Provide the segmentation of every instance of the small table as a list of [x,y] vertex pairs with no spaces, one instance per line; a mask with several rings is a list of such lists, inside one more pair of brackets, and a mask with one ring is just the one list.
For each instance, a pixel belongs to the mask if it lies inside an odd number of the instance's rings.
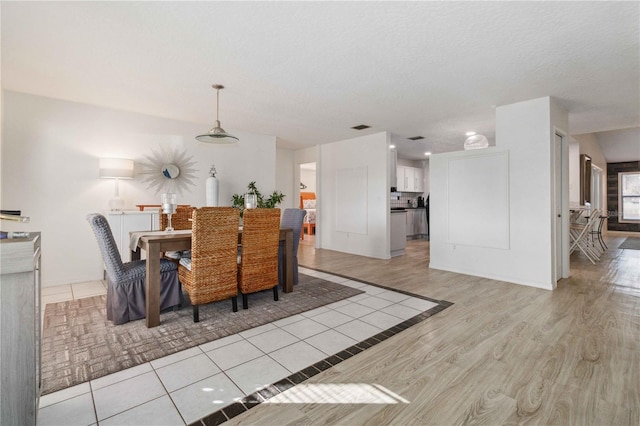
[[[160,253],[168,251],[187,250],[191,249],[191,233],[186,233],[152,233],[140,237],[136,250],[131,252],[131,260],[139,260],[143,249],[146,253],[146,275],[145,279],[146,299],[146,326],[150,328],[160,325]],[[293,290],[293,228],[280,228],[280,240],[285,242],[284,272],[283,292],[288,293]],[[238,243],[241,243],[242,229],[238,233]]]
[[[135,206],[139,208],[139,211],[144,211],[146,207],[160,208],[161,206],[161,204],[139,204]],[[178,207],[190,207],[190,205],[178,205]]]

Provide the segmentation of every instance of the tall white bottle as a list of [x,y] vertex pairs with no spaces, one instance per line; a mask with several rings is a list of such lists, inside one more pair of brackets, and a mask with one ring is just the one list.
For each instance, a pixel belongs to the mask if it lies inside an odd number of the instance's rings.
[[215,165],[213,165],[210,171],[210,176],[206,180],[206,187],[205,185],[206,193],[206,206],[211,207],[218,207],[219,182],[216,176],[216,172]]

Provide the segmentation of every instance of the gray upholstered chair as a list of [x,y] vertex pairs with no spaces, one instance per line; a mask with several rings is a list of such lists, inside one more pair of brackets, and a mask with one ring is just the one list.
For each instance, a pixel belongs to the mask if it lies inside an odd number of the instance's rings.
[[[293,228],[293,272],[293,283],[294,285],[298,283],[298,262],[297,253],[300,239],[298,237],[301,233],[303,222],[307,212],[303,209],[293,208],[286,208],[282,213],[280,225],[281,228]],[[278,256],[279,257],[278,268],[279,283],[282,287],[285,272],[282,266],[285,254],[284,242],[280,241]]]
[[[146,317],[145,301],[146,297],[145,287],[146,269],[146,264],[145,260],[134,261],[123,263],[108,222],[102,214],[88,214],[87,219],[94,232],[107,270],[107,318],[117,325]],[[180,305],[180,295],[181,291],[176,264],[166,259],[161,259],[160,264],[161,269],[160,306],[161,310]]]

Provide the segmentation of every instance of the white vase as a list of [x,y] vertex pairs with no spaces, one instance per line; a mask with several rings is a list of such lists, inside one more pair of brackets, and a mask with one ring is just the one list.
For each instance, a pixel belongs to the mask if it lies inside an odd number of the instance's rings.
[[217,178],[211,176],[206,179],[206,206],[213,207],[218,207],[218,202],[219,182]]

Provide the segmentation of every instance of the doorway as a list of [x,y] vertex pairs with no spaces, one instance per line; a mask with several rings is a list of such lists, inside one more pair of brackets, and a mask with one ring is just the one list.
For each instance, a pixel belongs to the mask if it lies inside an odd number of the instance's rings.
[[316,162],[301,163],[299,167],[300,177],[300,197],[299,208],[304,209],[307,211],[303,224],[303,228],[301,238],[303,241],[310,238],[314,239],[318,231],[317,226],[317,185]]
[[603,170],[599,167],[592,164],[591,167],[591,207],[600,211],[604,210],[603,209],[603,184],[604,174]]

